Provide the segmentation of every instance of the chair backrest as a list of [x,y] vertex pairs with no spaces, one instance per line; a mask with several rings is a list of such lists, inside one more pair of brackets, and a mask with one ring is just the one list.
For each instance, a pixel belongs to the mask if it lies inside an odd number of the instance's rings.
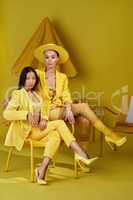
[[123,95],[122,97],[121,106],[120,110],[122,110],[120,112],[124,114],[127,114],[128,113],[130,104],[131,96],[127,95]]
[[120,111],[117,117],[116,124],[118,125],[122,125],[133,126],[133,123],[129,123],[127,120],[127,117],[129,112],[131,108],[131,102],[132,96],[124,95],[122,98]]

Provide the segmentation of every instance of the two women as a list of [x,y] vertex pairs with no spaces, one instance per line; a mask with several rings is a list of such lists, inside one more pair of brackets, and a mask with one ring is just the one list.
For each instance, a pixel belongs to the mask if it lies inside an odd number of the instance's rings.
[[38,184],[46,184],[45,176],[47,168],[50,162],[53,158],[59,147],[62,139],[67,146],[67,147],[71,149],[76,154],[75,159],[77,164],[81,162],[87,165],[89,165],[97,159],[97,157],[89,159],[84,151],[80,147],[73,136],[63,120],[57,120],[49,122],[47,114],[45,111],[47,106],[40,96],[35,91],[39,83],[39,79],[36,72],[31,67],[27,67],[22,70],[20,76],[18,90],[13,91],[11,98],[5,110],[4,111],[3,115],[5,119],[11,122],[8,131],[5,142],[5,146],[14,146],[17,150],[21,150],[23,146],[25,139],[28,138],[44,142],[45,149],[44,151],[43,160],[40,167],[36,169],[36,176]]

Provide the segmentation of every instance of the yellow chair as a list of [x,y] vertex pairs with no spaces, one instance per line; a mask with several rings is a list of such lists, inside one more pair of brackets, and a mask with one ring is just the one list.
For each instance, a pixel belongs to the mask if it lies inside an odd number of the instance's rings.
[[[27,139],[26,138],[25,143],[28,143],[30,146],[30,178],[31,182],[34,182],[34,147],[44,147],[44,143],[39,141],[36,141],[31,139]],[[11,157],[14,147],[10,147],[9,150],[7,159],[5,167],[5,171],[8,172],[9,170],[9,165],[11,158]]]
[[[31,139],[27,139],[26,138],[25,143],[28,143],[30,146],[30,178],[31,182],[34,182],[34,147],[43,147],[43,148],[45,147],[43,142],[39,141],[36,141]],[[9,165],[11,158],[14,147],[10,147],[9,150],[6,163],[5,168],[5,172],[8,172],[9,170]],[[75,178],[78,178],[78,170],[75,160],[74,161],[74,170]],[[74,135],[74,125],[72,125],[71,130],[72,128],[72,132]],[[53,166],[55,166],[55,161],[53,161]],[[84,170],[84,172],[87,172],[87,170]]]

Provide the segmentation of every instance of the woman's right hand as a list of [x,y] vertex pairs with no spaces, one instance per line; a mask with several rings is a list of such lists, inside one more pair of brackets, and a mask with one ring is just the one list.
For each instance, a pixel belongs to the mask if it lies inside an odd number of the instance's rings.
[[30,111],[27,116],[27,119],[29,123],[30,123],[32,127],[36,127],[38,125],[35,119],[34,118],[34,117]]
[[39,122],[39,126],[40,130],[43,130],[47,128],[47,122],[49,122],[45,119],[43,119]]

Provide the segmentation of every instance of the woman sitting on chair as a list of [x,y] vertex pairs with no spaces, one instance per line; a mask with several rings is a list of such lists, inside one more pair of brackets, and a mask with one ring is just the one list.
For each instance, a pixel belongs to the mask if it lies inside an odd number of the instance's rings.
[[78,144],[63,120],[57,120],[49,122],[45,110],[45,104],[42,99],[35,91],[36,88],[39,82],[39,79],[35,70],[30,67],[25,67],[22,71],[20,75],[18,90],[13,91],[11,98],[5,110],[4,111],[3,115],[5,119],[11,121],[8,131],[5,142],[5,146],[12,146],[16,147],[16,149],[20,151],[22,149],[25,139],[30,138],[30,139],[44,142],[45,147],[43,160],[40,167],[36,169],[36,176],[38,184],[46,184],[45,177],[46,171],[49,164],[51,160],[57,151],[60,145],[60,142],[63,140],[67,147],[71,149],[75,154],[75,159],[76,163],[82,162],[88,166],[98,158],[96,157],[89,160],[86,154],[81,148]]
[[120,146],[124,144],[126,142],[126,138],[125,137],[121,137],[106,126],[103,123],[95,114],[90,108],[88,104],[86,103],[78,103],[76,104],[72,103],[72,101],[68,86],[68,80],[67,76],[63,73],[62,73],[58,71],[57,72],[58,64],[63,64],[68,60],[69,56],[67,51],[62,47],[55,44],[46,44],[37,48],[34,53],[35,58],[41,63],[42,63],[43,68],[41,70],[37,69],[37,73],[40,79],[40,82],[38,88],[38,92],[43,98],[45,102],[48,106],[49,116],[50,116],[50,120],[55,120],[60,119],[67,120],[71,123],[75,122],[74,116],[82,116],[89,122],[87,123],[91,122],[94,127],[98,130],[104,134],[106,142],[110,144],[111,143],[115,144],[116,146]]

